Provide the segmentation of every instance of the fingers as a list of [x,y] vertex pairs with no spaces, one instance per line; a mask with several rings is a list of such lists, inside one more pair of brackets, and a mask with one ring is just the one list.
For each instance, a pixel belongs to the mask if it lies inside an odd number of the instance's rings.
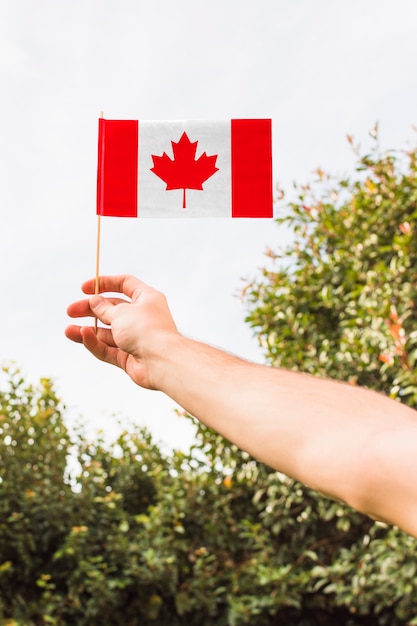
[[[69,305],[67,309],[67,314],[71,317],[75,318],[86,317],[98,317],[104,324],[110,324],[112,316],[110,312],[113,306],[127,301],[120,298],[110,296],[105,298],[95,295],[96,287],[96,279],[91,279],[82,284],[82,289],[85,293],[93,296],[92,298],[77,301]],[[127,275],[120,275],[116,276],[103,276],[99,277],[99,292],[103,293],[107,292],[120,293],[125,295],[132,300],[136,301],[144,291],[153,292],[153,290],[147,285],[133,276]]]
[[78,343],[81,343],[98,359],[123,368],[123,360],[125,357],[113,341],[111,330],[102,328],[98,328],[97,333],[93,327],[83,327],[71,325],[66,328],[65,333],[68,338]]
[[[90,299],[86,299],[75,302],[69,305],[67,309],[67,313],[70,317],[74,318],[85,317],[96,317],[96,312],[92,310],[91,305],[91,297]],[[124,303],[127,301],[120,298],[107,298],[107,301],[114,305]]]
[[93,295],[89,300],[89,307],[92,312],[92,314],[105,324],[110,325],[112,320],[112,314],[115,306],[111,300],[98,295]]
[[[86,332],[89,333],[86,329],[87,327],[78,326],[74,325],[69,325],[65,330],[65,334],[67,338],[77,343],[84,343],[84,337]],[[117,347],[114,341],[112,333],[110,329],[99,327],[97,328],[97,332],[91,327],[90,329],[94,334],[98,340],[104,343],[110,347]]]
[[123,366],[119,361],[120,351],[118,347],[117,348],[112,340],[108,342],[102,340],[103,337],[107,337],[109,336],[101,331],[106,331],[111,334],[111,332],[107,329],[97,329],[97,335],[92,327],[80,327],[80,334],[81,340],[84,345],[94,356],[100,360],[119,367]]
[[[114,340],[112,330],[108,328],[98,327],[96,331],[90,326],[69,325],[65,331],[66,337],[75,342],[83,344],[96,358],[122,368],[126,370],[129,354],[119,349]],[[104,324],[110,327],[115,316],[117,307],[123,304],[130,309],[130,301],[112,295],[105,297],[96,294],[96,279],[91,279],[82,284],[82,290],[91,297],[71,303],[66,310],[71,318],[96,317]],[[104,276],[99,278],[99,293],[117,293],[122,294],[131,300],[136,301],[144,290],[153,292],[153,290],[133,276],[126,275]]]
[[71,318],[87,317],[94,316],[90,308],[89,300],[84,299],[70,304],[67,308],[67,313]]
[[82,343],[81,332],[81,328],[80,326],[70,325],[65,330],[65,334],[68,339],[77,343]]
[[[99,293],[110,292],[122,293],[131,299],[145,289],[149,289],[148,285],[147,285],[135,277],[130,275],[117,275],[115,276],[100,276],[98,282],[99,283],[98,288]],[[87,294],[94,294],[96,290],[96,279],[94,278],[83,283],[82,288],[83,292]]]

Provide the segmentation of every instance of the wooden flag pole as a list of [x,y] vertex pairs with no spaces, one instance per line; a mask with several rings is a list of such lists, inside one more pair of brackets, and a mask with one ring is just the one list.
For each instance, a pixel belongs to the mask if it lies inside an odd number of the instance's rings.
[[[97,294],[99,293],[99,283],[100,261],[100,254],[101,232],[101,216],[98,212],[97,217],[97,225],[96,248],[96,253],[95,276],[95,286],[94,293]],[[98,321],[95,317],[94,326],[95,332],[97,335],[97,327]],[[104,113],[105,112],[101,111],[100,118],[104,118]]]
[[[97,216],[97,227],[96,250],[96,255],[95,278],[95,286],[94,293],[97,294],[99,293],[99,279],[100,257],[100,252],[101,230],[101,216],[99,213]],[[94,327],[97,335],[97,318],[95,318]]]

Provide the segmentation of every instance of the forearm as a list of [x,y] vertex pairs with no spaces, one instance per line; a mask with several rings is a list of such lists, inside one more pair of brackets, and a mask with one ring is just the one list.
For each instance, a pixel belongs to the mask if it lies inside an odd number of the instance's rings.
[[[398,523],[396,510],[401,506],[402,498],[417,496],[413,486],[411,494],[407,492],[408,487],[397,483],[406,482],[401,472],[396,480],[395,472],[403,457],[396,458],[395,450],[387,450],[382,459],[385,470],[371,467],[372,461],[377,465],[381,463],[379,442],[390,438],[392,434],[409,433],[417,438],[416,412],[379,394],[338,382],[318,379],[299,373],[248,363],[210,347],[181,337],[165,354],[160,370],[160,388],[193,415],[265,463],[330,496],[340,499],[369,514]],[[388,502],[387,485],[380,473],[387,469],[392,475],[392,489],[401,490],[397,503]],[[415,456],[410,449],[410,458]]]
[[[83,343],[97,358],[122,368],[138,385],[163,391],[196,417],[260,460],[321,492],[344,501],[360,511],[395,524],[417,537],[417,426],[416,411],[376,393],[334,381],[319,379],[294,372],[248,363],[209,346],[182,337],[178,332],[163,295],[131,276],[100,277],[100,291],[116,292],[130,299],[96,296],[76,302],[68,307],[68,314],[75,319],[95,315],[106,328],[70,326],[66,329],[67,336],[74,341]],[[85,294],[95,293],[95,280],[82,284]]]

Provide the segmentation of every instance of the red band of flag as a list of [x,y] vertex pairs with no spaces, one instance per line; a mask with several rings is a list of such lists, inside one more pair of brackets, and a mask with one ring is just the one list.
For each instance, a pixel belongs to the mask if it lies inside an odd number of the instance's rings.
[[98,157],[97,196],[97,214],[106,216],[129,217],[137,217],[138,171],[138,120],[106,120],[100,117],[99,122]]
[[242,119],[231,120],[231,155],[232,177],[232,217],[242,218],[253,217],[272,217],[272,158],[271,119],[246,120]]

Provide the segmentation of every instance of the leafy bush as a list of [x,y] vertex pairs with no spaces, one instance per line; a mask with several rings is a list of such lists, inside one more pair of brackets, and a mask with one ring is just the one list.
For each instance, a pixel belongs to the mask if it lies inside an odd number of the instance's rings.
[[27,386],[17,372],[10,372],[7,389],[1,392],[0,549],[0,625],[149,625],[153,624],[219,626],[291,624],[302,626],[321,624],[402,624],[417,612],[416,584],[414,580],[416,548],[414,540],[396,530],[378,525],[338,503],[332,502],[259,463],[202,425],[196,425],[196,442],[189,454],[177,452],[165,457],[145,430],[124,431],[111,446],[99,440],[89,444],[80,432],[70,437],[63,421],[62,408],[49,380],[42,380],[38,387]]
[[250,283],[244,291],[250,312],[246,321],[256,330],[269,362],[275,365],[344,380],[381,391],[412,406],[417,404],[416,364],[417,352],[416,304],[417,284],[417,150],[380,153],[376,138],[371,153],[359,157],[352,179],[333,180],[318,169],[316,184],[296,187],[297,201],[290,203],[287,212],[277,221],[291,228],[294,238],[289,248],[268,254],[277,264],[276,269],[264,269],[263,276]]

